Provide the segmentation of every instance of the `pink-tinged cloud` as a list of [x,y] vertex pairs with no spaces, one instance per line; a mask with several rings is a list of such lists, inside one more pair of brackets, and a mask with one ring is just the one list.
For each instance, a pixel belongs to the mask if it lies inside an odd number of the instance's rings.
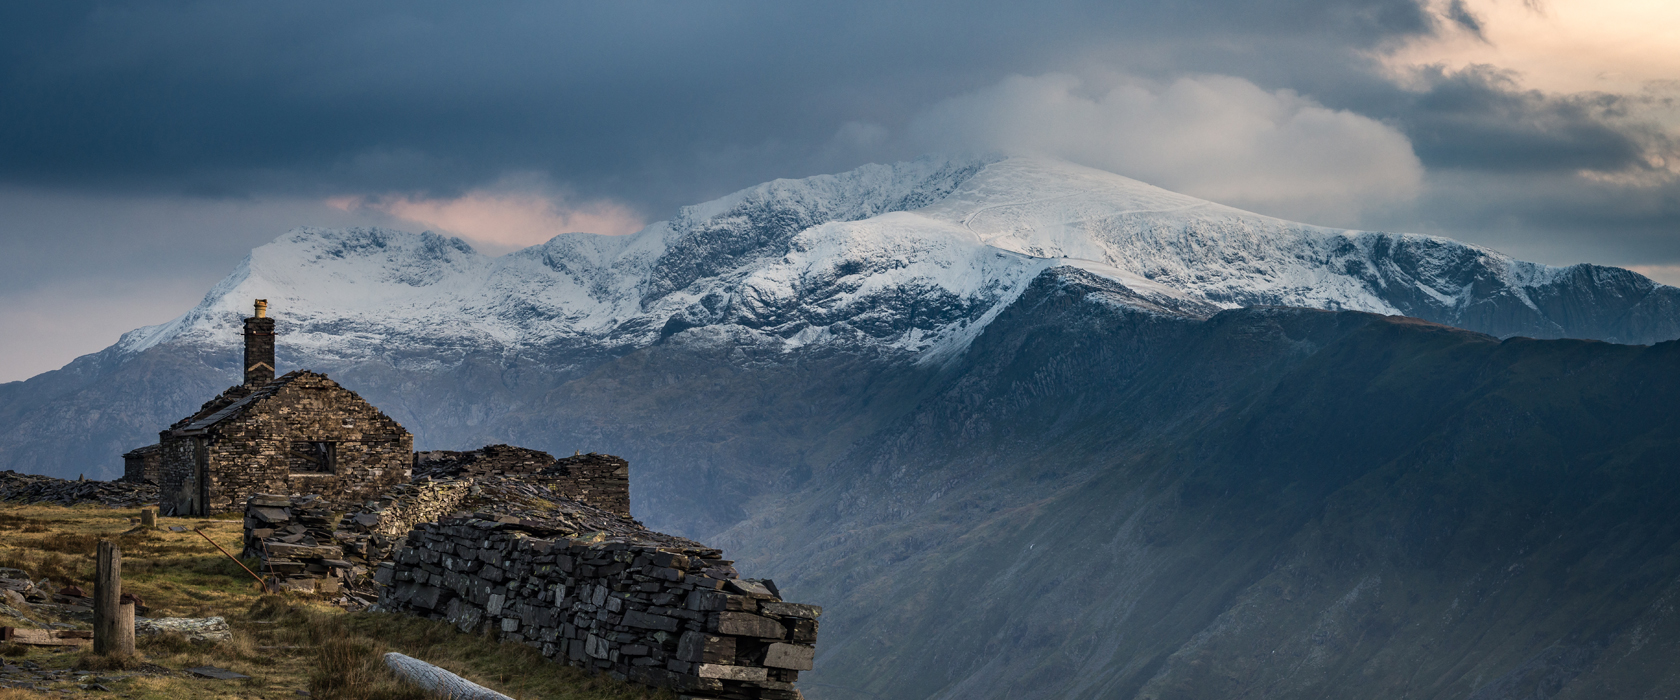
[[1680,286],[1680,265],[1633,265],[1626,268],[1643,275],[1657,282],[1669,285]]
[[574,204],[551,195],[529,192],[498,192],[477,189],[460,197],[443,199],[401,195],[333,197],[327,200],[328,205],[344,211],[373,210],[431,229],[454,234],[473,242],[484,252],[498,254],[543,243],[561,233],[582,232],[609,235],[624,235],[640,230],[645,225],[642,217],[629,207],[609,200],[597,200]]

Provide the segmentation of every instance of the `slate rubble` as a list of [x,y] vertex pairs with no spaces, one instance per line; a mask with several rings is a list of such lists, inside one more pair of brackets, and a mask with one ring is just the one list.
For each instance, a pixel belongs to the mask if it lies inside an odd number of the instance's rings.
[[53,504],[67,506],[92,503],[114,508],[133,508],[156,504],[159,499],[159,488],[154,484],[113,481],[69,480],[40,475],[24,474],[9,470],[0,473],[0,501],[18,504]]

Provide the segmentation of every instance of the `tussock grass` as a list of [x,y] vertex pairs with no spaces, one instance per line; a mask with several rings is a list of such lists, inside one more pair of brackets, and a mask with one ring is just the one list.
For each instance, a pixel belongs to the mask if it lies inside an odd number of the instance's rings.
[[[136,659],[107,659],[86,649],[0,646],[0,653],[12,660],[27,659],[49,668],[71,668],[112,676],[213,665],[252,677],[238,682],[202,679],[180,675],[137,675],[104,684],[121,697],[145,700],[249,699],[297,700],[307,691],[309,700],[422,700],[430,696],[395,676],[383,664],[383,653],[395,651],[438,665],[468,679],[517,698],[565,700],[675,700],[674,696],[549,662],[532,648],[462,633],[443,623],[393,614],[347,613],[302,595],[265,595],[241,568],[192,532],[132,531],[139,512],[86,507],[0,506],[0,565],[28,570],[36,580],[51,578],[55,587],[76,583],[92,594],[95,549],[100,538],[115,539],[123,553],[124,590],[142,595],[154,617],[225,617],[233,631],[232,640],[213,644],[192,643],[176,633],[138,638]],[[240,550],[240,521],[236,518],[162,519],[159,524],[200,527],[225,549]],[[53,687],[75,696],[112,697],[79,689],[77,682]],[[34,692],[0,690],[0,700],[42,697]],[[87,623],[64,619],[86,629]]]

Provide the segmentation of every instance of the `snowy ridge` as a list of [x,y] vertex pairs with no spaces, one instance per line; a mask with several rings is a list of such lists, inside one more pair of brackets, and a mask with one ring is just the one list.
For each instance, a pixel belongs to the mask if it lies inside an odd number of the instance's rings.
[[128,354],[168,342],[233,345],[252,298],[267,298],[282,323],[285,347],[331,364],[404,356],[411,369],[471,352],[566,347],[641,347],[693,328],[727,329],[791,348],[837,343],[940,358],[958,353],[1036,277],[1049,269],[1069,265],[1114,280],[1151,302],[1148,311],[1198,315],[1216,307],[1270,304],[1410,315],[1464,325],[1504,335],[1501,323],[1536,334],[1570,335],[1541,307],[1584,276],[1593,284],[1631,284],[1616,297],[1635,305],[1659,286],[1613,268],[1553,268],[1437,237],[1329,229],[1282,221],[1178,194],[1113,174],[1056,161],[1017,158],[926,159],[798,180],[778,180],[684,209],[671,220],[622,237],[572,233],[499,258],[484,257],[456,238],[377,229],[298,228],[255,250],[196,307],[174,321],[125,334],[118,347]]

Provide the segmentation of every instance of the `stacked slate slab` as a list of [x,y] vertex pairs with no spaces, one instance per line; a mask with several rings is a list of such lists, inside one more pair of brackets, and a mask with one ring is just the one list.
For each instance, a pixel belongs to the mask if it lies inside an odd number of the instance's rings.
[[719,551],[689,540],[644,530],[611,536],[585,532],[565,521],[480,513],[417,526],[391,562],[379,566],[380,608],[449,622],[464,632],[487,632],[537,648],[552,660],[699,698],[785,700],[802,698],[794,684],[800,671],[811,669],[821,608],[782,601],[773,583],[741,578]]
[[326,500],[315,495],[293,496],[258,494],[247,499],[244,523],[244,556],[258,558],[261,562],[258,569],[270,582],[271,588],[314,593],[337,594],[348,581],[368,572],[367,563],[355,564],[346,559],[344,549],[334,536],[338,520]]

